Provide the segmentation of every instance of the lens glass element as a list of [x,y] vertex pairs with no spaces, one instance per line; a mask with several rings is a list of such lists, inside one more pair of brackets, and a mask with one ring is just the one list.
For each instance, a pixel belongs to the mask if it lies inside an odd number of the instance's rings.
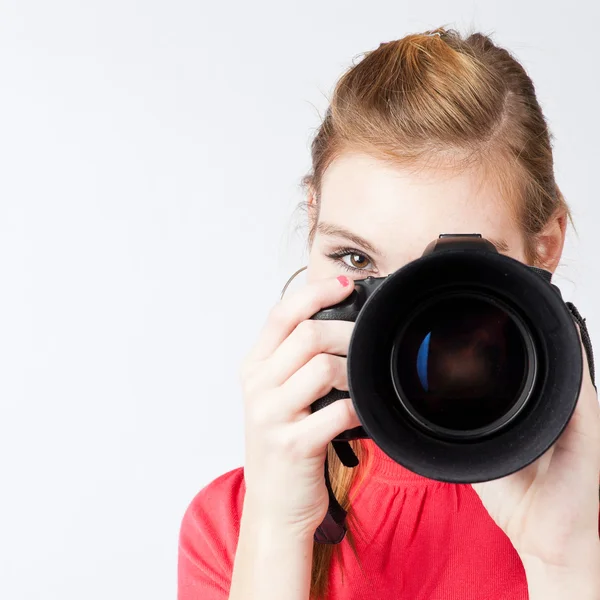
[[451,295],[430,303],[416,314],[395,341],[392,354],[392,376],[396,390],[405,405],[414,416],[426,419],[430,425],[458,431],[474,430],[486,427],[509,413],[522,398],[530,367],[524,328],[514,315],[499,303],[478,295]]

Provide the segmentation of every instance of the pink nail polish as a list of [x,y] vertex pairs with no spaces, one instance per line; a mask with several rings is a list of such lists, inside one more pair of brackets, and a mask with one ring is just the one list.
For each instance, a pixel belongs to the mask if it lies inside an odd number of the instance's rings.
[[338,281],[340,282],[343,287],[347,287],[349,284],[350,283],[348,278],[345,276],[341,275],[337,277]]

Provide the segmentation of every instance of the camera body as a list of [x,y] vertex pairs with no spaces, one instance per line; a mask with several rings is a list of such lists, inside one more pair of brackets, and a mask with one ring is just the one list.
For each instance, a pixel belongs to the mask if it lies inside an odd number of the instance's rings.
[[391,458],[418,474],[442,481],[465,483],[494,479],[519,470],[543,454],[560,435],[574,411],[581,383],[583,362],[579,337],[573,319],[556,286],[550,283],[551,274],[498,253],[494,245],[478,234],[443,234],[427,246],[422,256],[387,276],[355,280],[355,289],[344,301],[315,313],[313,320],[342,320],[355,322],[347,359],[349,392],[334,389],[311,405],[313,412],[350,395],[362,426],[342,432],[334,441],[372,438]]

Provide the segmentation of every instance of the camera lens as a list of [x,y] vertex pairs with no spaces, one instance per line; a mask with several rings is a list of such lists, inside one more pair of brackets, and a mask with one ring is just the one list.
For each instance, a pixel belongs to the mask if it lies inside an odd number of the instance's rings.
[[394,387],[401,403],[416,422],[430,431],[446,437],[478,437],[491,433],[506,425],[523,407],[531,391],[535,376],[535,355],[533,343],[526,326],[514,311],[499,301],[480,294],[463,294],[444,295],[421,306],[407,322],[394,341],[391,357],[391,373]]
[[581,386],[584,365],[580,339],[569,308],[557,288],[549,284],[550,277],[508,256],[486,249],[478,250],[460,238],[443,248],[438,246],[384,278],[355,283],[367,296],[356,318],[347,356],[348,390],[366,437],[370,437],[387,455],[410,470],[431,479],[455,483],[469,483],[492,480],[516,472],[542,455],[561,435],[574,412]]

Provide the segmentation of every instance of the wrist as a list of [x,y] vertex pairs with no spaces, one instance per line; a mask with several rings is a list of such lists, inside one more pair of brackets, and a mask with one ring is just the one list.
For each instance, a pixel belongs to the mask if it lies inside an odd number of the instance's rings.
[[270,600],[279,600],[283,598],[290,600],[307,600],[310,592],[313,549],[313,539],[308,533],[266,515],[264,509],[254,510],[251,502],[245,502],[242,513],[229,594],[231,600],[253,599]]
[[313,526],[309,523],[300,522],[298,523],[293,523],[288,520],[283,518],[279,518],[275,515],[257,507],[254,503],[246,500],[243,506],[243,510],[241,520],[241,525],[258,541],[263,540],[269,544],[274,538],[280,543],[296,545],[312,545],[317,525]]

